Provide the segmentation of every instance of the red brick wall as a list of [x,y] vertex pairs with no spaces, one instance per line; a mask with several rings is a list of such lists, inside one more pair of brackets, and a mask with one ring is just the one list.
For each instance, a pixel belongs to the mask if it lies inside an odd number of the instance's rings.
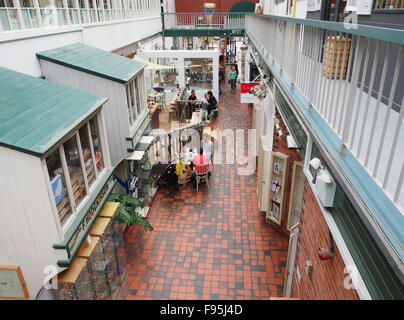
[[[211,3],[215,3],[216,7],[215,12],[230,12],[231,7],[235,4],[241,0],[175,0],[175,8],[177,13],[192,12],[203,12],[204,10],[203,4],[206,2]],[[259,0],[247,0],[255,4],[259,2]]]
[[[345,276],[344,271],[345,265],[337,248],[334,242],[334,258],[326,261],[320,260],[317,253],[318,248],[329,248],[329,238],[328,227],[324,219],[319,206],[308,182],[306,182],[300,222],[295,266],[298,266],[301,278],[297,289],[297,280],[293,277],[291,297],[298,297],[302,299],[319,299],[323,300],[334,299],[344,299],[355,300],[359,299],[356,290],[352,289],[348,290],[344,288],[343,284]],[[305,270],[306,260],[311,260],[313,267],[312,275],[308,277]]]

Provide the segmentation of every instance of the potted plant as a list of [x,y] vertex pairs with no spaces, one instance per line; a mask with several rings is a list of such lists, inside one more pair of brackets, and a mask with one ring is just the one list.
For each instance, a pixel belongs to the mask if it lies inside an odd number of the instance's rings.
[[145,231],[153,231],[153,228],[147,219],[138,213],[138,209],[144,209],[144,203],[129,194],[123,193],[113,193],[108,196],[108,201],[120,203],[119,209],[114,218],[114,222],[123,225],[123,230],[128,225],[141,225]]

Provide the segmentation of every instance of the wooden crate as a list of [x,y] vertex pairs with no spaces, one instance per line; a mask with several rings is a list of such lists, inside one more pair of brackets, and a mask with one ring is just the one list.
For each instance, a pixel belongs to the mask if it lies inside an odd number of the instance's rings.
[[[324,53],[323,70],[323,74],[328,78],[334,79],[335,78],[340,78],[345,79],[347,70],[348,60],[351,44],[351,39],[343,37],[332,37],[328,36],[326,41],[326,45]],[[346,50],[345,57],[344,56],[344,50]],[[341,69],[342,71],[342,78],[341,75]]]

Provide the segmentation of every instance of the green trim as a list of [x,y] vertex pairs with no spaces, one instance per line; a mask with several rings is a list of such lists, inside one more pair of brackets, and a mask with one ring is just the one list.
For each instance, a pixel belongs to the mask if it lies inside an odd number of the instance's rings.
[[352,24],[352,26],[358,27],[355,29],[349,29],[345,28],[343,23],[339,22],[332,22],[317,20],[308,19],[292,18],[281,16],[267,15],[261,14],[259,15],[250,13],[246,13],[246,15],[251,16],[258,18],[265,19],[282,21],[304,25],[317,28],[345,33],[374,39],[404,45],[404,30],[385,28],[363,25],[356,25]]
[[186,36],[190,37],[193,36],[198,37],[207,36],[211,37],[218,36],[244,36],[245,29],[206,29],[200,28],[202,29],[164,29],[163,33],[165,37],[175,37]]
[[[53,245],[53,248],[58,249],[66,249],[68,245],[78,228],[81,223],[85,218],[93,203],[97,198],[107,182],[111,176],[113,172],[113,168],[109,168],[106,173],[104,177],[104,181],[97,186],[97,190],[92,194],[85,207],[82,208],[78,214],[78,218],[76,218],[74,222],[65,235],[65,239],[62,243]],[[97,215],[99,210],[100,206],[96,210]],[[112,191],[112,188],[107,189]],[[115,180],[114,184],[117,182]],[[92,224],[92,222],[89,223]]]

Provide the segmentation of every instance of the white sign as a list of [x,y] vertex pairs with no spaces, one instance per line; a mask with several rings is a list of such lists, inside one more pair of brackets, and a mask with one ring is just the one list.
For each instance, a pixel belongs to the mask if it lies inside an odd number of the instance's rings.
[[308,0],[307,3],[307,11],[316,11],[321,10],[321,0]]
[[240,96],[240,102],[243,103],[258,103],[261,101],[255,95],[246,93],[242,93]]

